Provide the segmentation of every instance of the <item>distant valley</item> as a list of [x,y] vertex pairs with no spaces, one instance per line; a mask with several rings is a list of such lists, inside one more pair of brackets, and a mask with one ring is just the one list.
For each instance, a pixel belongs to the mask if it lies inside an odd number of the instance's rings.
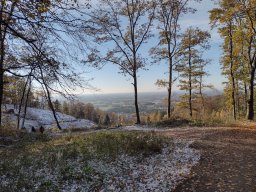
[[[118,93],[114,94],[100,94],[82,95],[78,96],[78,100],[85,103],[91,103],[96,107],[100,109],[108,112],[112,112],[125,114],[129,114],[134,113],[134,97],[133,93]],[[166,110],[166,104],[167,92],[147,92],[145,93],[139,93],[139,103],[140,111],[143,113],[147,113],[157,111],[161,111]],[[179,100],[179,96],[183,94],[181,91],[177,91],[173,93],[172,100],[174,106]],[[211,96],[220,94],[220,92],[216,90],[211,90],[206,93]]]

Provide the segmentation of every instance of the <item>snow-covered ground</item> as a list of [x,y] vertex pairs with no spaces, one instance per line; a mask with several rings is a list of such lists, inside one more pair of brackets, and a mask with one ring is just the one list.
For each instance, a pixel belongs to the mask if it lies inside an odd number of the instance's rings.
[[[149,192],[166,192],[173,191],[177,185],[189,176],[192,167],[197,164],[200,158],[200,152],[189,147],[191,142],[176,141],[173,145],[166,145],[160,154],[151,155],[146,157],[142,155],[131,156],[124,154],[120,154],[117,158],[107,162],[102,160],[96,159],[86,162],[80,157],[74,158],[63,162],[61,161],[52,167],[43,160],[42,159],[43,165],[39,167],[37,163],[33,163],[29,168],[20,167],[20,158],[14,161],[15,166],[19,167],[19,175],[20,175],[30,180],[34,189],[33,191],[40,191],[39,188],[47,184],[52,188],[54,187],[64,192],[72,192],[79,191],[83,192],[96,191],[125,191],[130,192],[134,191]],[[7,175],[0,175],[0,187],[6,188],[11,185],[15,190],[18,185],[18,179],[14,179]],[[64,154],[59,151],[57,156],[60,160]],[[32,190],[26,190],[25,187],[18,191],[30,191]]]
[[[115,161],[111,162],[107,164],[103,162],[99,161],[91,162],[90,165],[98,172],[103,173],[105,176],[103,180],[103,186],[102,191],[155,191],[163,192],[172,191],[177,185],[180,182],[190,174],[190,171],[193,166],[199,162],[200,156],[200,152],[189,147],[192,142],[185,143],[178,141],[174,143],[174,149],[167,146],[163,149],[162,153],[144,158],[143,157],[122,155]],[[77,186],[78,188],[74,190],[79,190],[79,186]]]
[[[53,115],[52,111],[48,110],[32,108],[28,107],[26,116],[24,126],[26,129],[31,130],[31,127],[39,128],[41,126],[48,129],[55,128],[57,128],[56,122]],[[94,127],[95,125],[92,121],[84,119],[76,119],[75,117],[57,112],[56,114],[61,127],[61,128],[65,129],[72,128],[77,128],[88,129]],[[4,122],[8,123],[13,122],[17,122],[17,118],[18,110],[13,108],[13,105],[6,105],[7,109],[5,110],[7,111],[11,109],[15,109],[14,110],[14,113],[4,114],[5,118]]]
[[[133,156],[125,154],[120,154],[115,158],[110,160],[92,159],[86,161],[80,156],[66,160],[66,161],[51,167],[46,163],[39,167],[36,162],[29,167],[29,171],[23,167],[18,166],[20,171],[20,175],[26,176],[33,184],[35,191],[39,190],[40,186],[50,183],[52,188],[54,186],[64,192],[81,191],[144,191],[156,191],[167,192],[171,191],[182,181],[189,176],[192,167],[197,164],[200,158],[200,152],[190,147],[192,141],[184,140],[177,140],[172,143],[167,143],[162,150],[162,152],[147,156],[140,154]],[[57,127],[51,111],[47,110],[28,108],[25,126],[28,130],[32,126],[38,127],[42,125],[46,128],[52,128]],[[57,113],[61,125],[63,129],[74,128],[90,128],[94,126],[92,122],[84,119],[80,120],[68,115]],[[12,185],[18,186],[17,181],[19,180],[14,180],[7,175],[2,175],[0,178],[0,186],[5,187]],[[157,129],[136,125],[132,126],[121,127],[120,130],[135,131],[151,131]],[[60,159],[64,155],[60,150],[55,158]],[[18,118],[13,114],[7,114],[9,119],[13,119]],[[67,174],[67,178],[63,181],[63,174]],[[18,158],[16,164],[20,164],[21,159]],[[27,191],[24,188],[19,191]],[[45,159],[39,162],[46,162]],[[73,178],[82,178],[76,179]]]
[[122,130],[133,131],[158,131],[160,130],[155,128],[149,127],[146,125],[132,125],[130,126],[121,127]]

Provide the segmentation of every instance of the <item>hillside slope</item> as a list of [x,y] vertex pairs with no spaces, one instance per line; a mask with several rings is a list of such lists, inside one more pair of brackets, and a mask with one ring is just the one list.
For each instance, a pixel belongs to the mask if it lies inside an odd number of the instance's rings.
[[[46,129],[55,128],[57,127],[52,111],[49,110],[32,108],[28,107],[26,116],[24,126],[26,129],[30,130],[33,125],[35,128],[39,128],[41,126],[45,127]],[[88,129],[94,127],[95,125],[92,121],[85,119],[76,119],[75,117],[57,112],[57,117],[62,128],[63,129],[73,128],[77,128]],[[8,105],[5,107],[7,107],[4,114],[3,122],[6,123],[15,123],[17,122],[17,118],[18,110],[14,109],[13,105]],[[14,113],[9,111],[11,111],[14,110]],[[6,113],[8,110],[9,112],[10,113]]]

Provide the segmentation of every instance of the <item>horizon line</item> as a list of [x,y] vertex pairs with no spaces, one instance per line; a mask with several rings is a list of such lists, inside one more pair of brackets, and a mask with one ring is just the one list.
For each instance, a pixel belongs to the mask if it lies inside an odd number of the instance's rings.
[[[94,92],[88,93],[88,92],[86,93],[81,93],[75,94],[76,96],[85,95],[104,95],[119,94],[134,94],[134,92]],[[166,91],[160,90],[162,91],[148,91],[138,92],[138,94],[150,94],[154,93],[152,94],[157,93],[167,93],[167,89]],[[220,89],[214,89],[212,90],[208,90],[205,92],[216,92],[223,93],[224,90]],[[183,92],[182,90],[176,90],[171,93]]]

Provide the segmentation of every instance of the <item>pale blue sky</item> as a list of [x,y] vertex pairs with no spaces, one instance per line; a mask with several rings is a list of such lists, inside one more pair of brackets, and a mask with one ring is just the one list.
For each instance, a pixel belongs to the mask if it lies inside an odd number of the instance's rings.
[[[214,7],[214,3],[210,0],[204,0],[200,3],[196,3],[190,4],[199,10],[194,14],[189,14],[183,17],[180,22],[182,29],[190,26],[199,27],[200,29],[207,30],[211,33],[212,37],[210,41],[211,46],[210,50],[206,51],[205,58],[211,59],[212,61],[207,68],[207,70],[210,76],[206,78],[206,82],[215,86],[213,87],[220,90],[224,88],[223,87],[222,82],[226,80],[221,74],[221,67],[219,62],[221,54],[221,50],[220,46],[222,41],[219,36],[216,29],[212,30],[209,25],[209,16],[208,11]],[[91,83],[96,88],[100,89],[100,93],[118,93],[133,92],[133,86],[131,85],[132,79],[119,74],[119,70],[117,66],[111,64],[104,66],[102,70],[90,69],[90,73],[87,74],[87,78],[95,78]],[[157,79],[167,78],[167,73],[168,67],[166,63],[162,63],[158,65],[148,65],[148,70],[139,72],[138,84],[138,88],[139,92],[147,92],[164,91],[167,89],[161,88],[161,89],[155,86],[155,83]],[[148,58],[147,48],[141,52]],[[152,39],[149,43],[151,45],[156,43],[156,39]],[[179,89],[176,87],[177,82],[173,89],[175,90]],[[150,63],[150,59],[148,62]]]

